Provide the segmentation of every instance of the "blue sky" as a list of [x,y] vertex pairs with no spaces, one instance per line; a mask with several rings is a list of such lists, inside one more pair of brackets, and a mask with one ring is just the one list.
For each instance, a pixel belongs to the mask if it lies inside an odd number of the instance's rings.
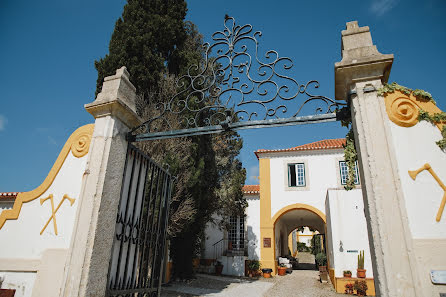
[[[0,73],[0,191],[27,191],[36,187],[43,181],[69,135],[79,126],[93,122],[93,118],[84,110],[83,105],[93,101],[97,74],[94,68],[94,60],[104,56],[108,50],[108,45],[116,20],[121,14],[125,1],[65,1],[20,1],[0,1],[0,55],[3,69]],[[370,26],[373,40],[381,53],[392,53],[396,56],[389,79],[411,88],[421,88],[431,93],[442,110],[446,110],[446,100],[443,89],[446,77],[446,2],[439,0],[418,1],[386,0],[350,1],[228,1],[188,1],[188,19],[195,23],[207,42],[213,32],[223,28],[223,19],[225,14],[235,17],[239,25],[249,23],[263,34],[261,41],[263,49],[276,49],[281,56],[289,56],[294,62],[293,78],[302,81],[317,80],[321,83],[320,94],[334,98],[334,63],[340,61],[340,33],[347,21],[358,20],[360,26]],[[323,139],[344,137],[346,130],[336,123],[248,130],[241,133],[245,141],[241,158],[248,171],[247,184],[258,183],[255,178],[258,174],[257,160],[253,152],[260,148],[285,148]]]

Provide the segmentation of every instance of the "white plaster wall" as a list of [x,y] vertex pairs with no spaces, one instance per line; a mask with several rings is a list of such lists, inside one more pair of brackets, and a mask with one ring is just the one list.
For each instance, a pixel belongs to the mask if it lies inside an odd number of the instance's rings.
[[[40,258],[43,252],[49,248],[69,248],[72,233],[74,224],[76,211],[79,203],[78,199],[80,191],[88,154],[80,158],[74,157],[70,151],[65,161],[51,186],[38,198],[30,202],[23,204],[21,211],[17,220],[7,220],[0,232],[0,242],[6,242],[9,244],[0,244],[0,258],[10,258],[33,259]],[[54,233],[53,221],[51,221],[41,236],[40,233],[43,227],[51,215],[51,204],[50,200],[45,201],[41,206],[40,202],[40,198],[47,198],[49,194],[53,194],[54,204],[55,209],[66,193],[69,197],[77,199],[71,207],[69,201],[65,200],[57,212],[56,215],[58,235]]]
[[220,230],[218,226],[218,222],[221,221],[221,217],[214,214],[213,219],[216,223],[209,222],[206,224],[205,235],[206,236],[205,240],[204,253],[201,257],[201,258],[208,259],[212,259],[215,257],[214,252],[214,247],[213,245],[224,237],[224,231]]
[[[367,271],[366,274],[368,278],[373,276],[373,271],[371,263],[371,256],[369,246],[366,221],[364,213],[364,207],[361,190],[355,189],[348,191],[340,190],[328,190],[327,195],[327,230],[330,234],[327,238],[327,242],[331,267],[335,269],[335,277],[343,277],[343,270],[350,270],[355,277],[357,266],[357,258],[359,251],[364,250],[365,259],[364,267]],[[358,251],[356,252],[347,252],[349,251]]]
[[441,134],[438,128],[425,121],[419,123],[412,127],[401,127],[388,120],[389,122],[393,144],[395,149],[398,172],[401,182],[404,199],[408,217],[409,225],[413,238],[418,239],[423,239],[446,238],[446,209],[439,223],[435,220],[444,192],[430,173],[426,170],[418,174],[415,181],[409,176],[408,171],[418,169],[426,163],[430,164],[443,183],[446,184],[446,154],[437,146],[435,142],[441,139]]
[[3,282],[1,286],[2,289],[15,289],[16,291],[14,297],[30,297],[32,294],[32,290],[36,277],[36,272],[6,272],[0,271],[0,278],[3,278]]
[[248,204],[248,206],[245,212],[246,214],[246,221],[247,239],[249,240],[248,245],[249,243],[248,250],[248,259],[254,259],[259,260],[260,258],[260,199],[258,195],[250,195],[246,197]]
[[[66,261],[66,252],[69,248],[74,226],[77,209],[80,202],[79,197],[87,161],[88,154],[80,158],[76,158],[70,151],[60,169],[53,182],[43,194],[30,202],[24,203],[16,220],[7,220],[0,232],[0,243],[8,243],[0,245],[0,275],[6,276],[2,288],[17,289],[16,297],[41,296],[43,291],[47,296],[57,296],[59,292]],[[55,233],[52,219],[41,236],[40,233],[52,213],[51,200],[49,199],[42,204],[39,199],[48,197],[51,193],[53,195],[54,209],[56,209],[65,194],[75,199],[72,207],[68,199],[63,202],[55,215],[57,223],[58,236]],[[36,267],[33,263],[40,263]]]
[[[338,170],[337,163],[343,159],[343,149],[335,150],[307,151],[301,152],[266,154],[261,156],[270,158],[271,198],[271,215],[272,217],[282,208],[295,203],[301,203],[310,205],[318,209],[324,213],[325,209],[324,203],[325,203],[326,192],[328,188],[334,188],[338,187]],[[297,188],[292,189],[288,188],[288,182],[287,163],[306,162],[306,187],[301,189]]]
[[239,276],[244,276],[245,262],[246,257],[242,256],[222,256],[221,259],[223,266],[222,274],[226,275]]

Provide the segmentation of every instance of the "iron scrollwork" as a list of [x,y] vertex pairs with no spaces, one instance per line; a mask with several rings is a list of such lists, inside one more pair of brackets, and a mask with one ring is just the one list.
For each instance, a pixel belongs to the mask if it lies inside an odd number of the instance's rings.
[[[224,30],[215,32],[212,36],[213,44],[205,43],[203,62],[198,65],[191,66],[185,75],[181,76],[175,83],[179,91],[167,102],[161,102],[154,105],[154,116],[131,132],[153,133],[183,129],[217,126],[227,128],[236,123],[240,126],[245,122],[260,121],[301,116],[305,106],[312,102],[316,104],[315,113],[332,113],[346,105],[322,95],[317,95],[312,92],[319,87],[319,81],[313,80],[301,84],[286,73],[293,68],[293,61],[287,57],[280,57],[276,50],[268,50],[261,59],[258,40],[263,34],[259,31],[253,32],[253,27],[249,24],[241,26],[236,24],[234,18],[225,15]],[[254,54],[250,54],[248,45],[254,45]],[[303,101],[298,100],[302,97]]]

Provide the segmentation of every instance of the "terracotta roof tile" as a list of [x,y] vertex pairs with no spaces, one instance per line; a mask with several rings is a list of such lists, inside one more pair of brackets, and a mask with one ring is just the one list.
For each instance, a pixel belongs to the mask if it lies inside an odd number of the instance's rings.
[[315,150],[334,149],[338,149],[343,148],[343,146],[346,142],[345,138],[340,138],[342,139],[328,139],[315,142],[302,145],[286,149],[278,149],[274,150],[260,149],[255,152],[257,158],[259,153],[268,153],[283,152],[300,151]]
[[15,199],[16,197],[20,192],[0,192],[0,199]]
[[242,190],[244,194],[258,194],[260,192],[260,188],[259,185],[247,185],[243,186]]

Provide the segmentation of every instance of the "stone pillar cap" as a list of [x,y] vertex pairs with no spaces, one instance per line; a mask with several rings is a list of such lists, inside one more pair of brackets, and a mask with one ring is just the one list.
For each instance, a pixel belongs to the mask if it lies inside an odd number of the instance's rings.
[[352,84],[359,81],[363,81],[379,79],[383,82],[387,82],[394,57],[393,54],[383,54],[379,53],[376,47],[373,43],[370,31],[368,26],[360,27],[357,21],[346,22],[346,29],[341,32],[342,40],[341,46],[342,48],[342,61],[335,63],[335,99],[340,100],[347,100],[349,90]]
[[129,79],[130,75],[125,66],[124,66],[116,70],[116,74],[111,76],[105,77],[104,80],[101,91],[93,102],[85,105],[85,109],[96,118],[112,115],[120,119],[124,124],[130,128],[133,128],[139,125],[144,121],[137,115],[136,108],[136,89]]

